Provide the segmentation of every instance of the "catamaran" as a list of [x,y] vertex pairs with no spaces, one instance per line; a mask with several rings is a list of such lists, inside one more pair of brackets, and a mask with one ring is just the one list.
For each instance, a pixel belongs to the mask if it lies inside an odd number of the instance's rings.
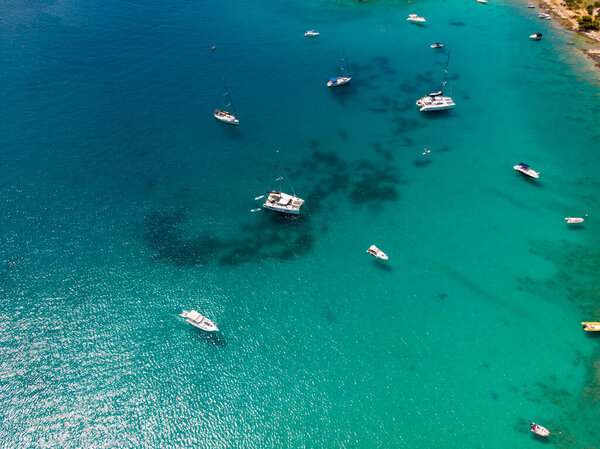
[[442,88],[439,92],[431,93],[417,100],[416,104],[420,109],[421,112],[425,112],[446,110],[454,108],[455,104],[451,97],[447,96],[444,96],[444,91],[446,84],[447,71],[450,55],[449,51],[447,62],[443,73]]
[[342,58],[343,64],[345,63],[348,74],[348,76],[344,76],[344,65],[341,66],[341,73],[339,77],[332,78],[327,82],[327,86],[331,88],[341,86],[350,83],[351,79],[352,79],[351,76],[349,67],[344,57]]
[[[239,121],[237,118],[237,113],[233,104],[231,98],[224,81],[223,82],[225,90],[225,95],[228,101],[228,102],[224,109],[220,109],[216,109],[214,113],[214,117],[221,122],[237,126],[239,125]],[[230,107],[233,110],[233,114],[225,109]]]
[[[280,189],[269,191],[265,191],[268,195],[263,206],[263,208],[275,211],[281,213],[298,215],[300,212],[300,208],[305,201],[301,198],[297,197],[291,184],[288,179],[288,183],[293,193],[292,195],[285,193]],[[281,176],[274,180],[277,182],[282,181],[285,177]]]
[[200,329],[211,332],[217,331],[219,330],[215,323],[210,320],[194,310],[190,311],[184,311],[179,315],[188,323]]

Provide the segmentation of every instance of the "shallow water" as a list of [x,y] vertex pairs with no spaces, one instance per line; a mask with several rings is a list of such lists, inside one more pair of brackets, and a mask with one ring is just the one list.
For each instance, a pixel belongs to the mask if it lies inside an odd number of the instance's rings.
[[[598,238],[598,131],[593,127],[600,108],[597,75],[567,42],[573,39],[518,3],[295,2],[108,2],[70,1],[0,4],[2,88],[0,233],[0,315],[2,447],[434,447],[539,447],[527,430],[530,420],[562,433],[549,439],[557,448],[597,445],[599,420],[598,339],[584,334],[578,322],[600,318],[596,270],[600,256]],[[306,199],[302,216],[292,218],[249,212],[282,171],[283,164],[297,194]],[[458,106],[452,111],[434,116],[420,114],[413,104],[421,95],[438,89],[449,50],[448,89]],[[177,316],[184,307],[203,311],[221,327],[219,335],[205,335],[181,322]],[[226,80],[242,124],[236,130],[216,122],[210,114],[224,103],[222,78]],[[344,53],[353,77],[352,84],[334,91],[324,87],[328,78],[337,74]],[[543,174],[537,183],[521,178],[511,168],[524,161]],[[391,260],[382,264],[364,252],[373,243],[387,252]],[[404,19],[414,11],[428,18],[426,27],[411,26]],[[588,214],[584,226],[567,228],[563,217]],[[322,33],[318,39],[305,39],[302,34],[313,27]],[[428,48],[435,40],[446,43],[442,52]],[[543,32],[544,40],[531,43],[529,34]]]

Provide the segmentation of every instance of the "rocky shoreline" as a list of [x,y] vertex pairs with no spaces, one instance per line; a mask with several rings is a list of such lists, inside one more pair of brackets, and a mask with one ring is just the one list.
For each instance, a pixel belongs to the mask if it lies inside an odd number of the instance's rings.
[[577,18],[587,14],[586,10],[573,10],[569,9],[565,6],[561,5],[561,0],[540,0],[538,3],[539,8],[549,10],[560,25],[567,30],[572,31],[585,38],[590,44],[591,48],[576,48],[580,51],[594,62],[595,67],[600,68],[600,31],[584,31],[580,30]]

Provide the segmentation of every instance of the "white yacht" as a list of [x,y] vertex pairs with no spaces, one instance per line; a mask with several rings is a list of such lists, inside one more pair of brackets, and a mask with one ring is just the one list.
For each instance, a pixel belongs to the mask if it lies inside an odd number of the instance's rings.
[[279,191],[267,191],[268,195],[263,207],[277,212],[291,214],[300,214],[300,208],[304,202],[304,200],[294,195],[290,195]]
[[519,164],[514,166],[513,169],[527,176],[534,178],[539,178],[540,173],[535,171],[528,166],[527,164],[521,163]]
[[[343,57],[342,59],[343,63],[341,68],[341,72],[339,77],[332,78],[327,82],[327,86],[331,88],[340,86],[348,84],[352,79],[349,67],[347,63]],[[344,62],[348,73],[348,76],[345,76],[344,67]]]
[[229,112],[224,110],[216,109],[214,113],[214,117],[218,120],[225,123],[233,125],[239,126],[239,119],[236,118],[233,114]]
[[542,33],[535,33],[531,35],[528,37],[532,40],[533,40],[537,41],[542,39]]
[[565,219],[567,224],[577,224],[582,223],[584,222],[584,218],[578,217],[566,217]]
[[447,96],[444,96],[444,90],[446,83],[447,68],[449,61],[450,54],[449,52],[447,63],[444,69],[444,73],[442,83],[442,90],[438,92],[428,94],[416,101],[416,105],[419,107],[421,112],[425,112],[446,110],[455,108],[455,104],[451,97]]
[[371,245],[366,251],[368,253],[374,256],[379,259],[385,260],[389,259],[387,255],[377,247],[375,245]]
[[225,95],[227,98],[228,102],[225,108],[231,107],[233,113],[230,112],[224,109],[216,109],[213,115],[218,120],[225,123],[237,126],[239,125],[239,121],[236,116],[237,114],[234,107],[232,102],[224,80],[223,79],[223,83],[225,88]]
[[408,18],[406,20],[412,23],[419,24],[423,24],[427,21],[426,20],[424,17],[421,17],[416,14],[410,14]]
[[320,33],[315,31],[316,30],[309,30],[303,35],[306,37],[315,37],[319,36]]
[[184,318],[186,322],[200,329],[211,332],[219,330],[215,323],[210,320],[194,310],[188,312],[184,310],[180,316]]
[[530,424],[530,431],[538,435],[543,437],[547,437],[550,435],[550,431],[544,427],[532,422]]

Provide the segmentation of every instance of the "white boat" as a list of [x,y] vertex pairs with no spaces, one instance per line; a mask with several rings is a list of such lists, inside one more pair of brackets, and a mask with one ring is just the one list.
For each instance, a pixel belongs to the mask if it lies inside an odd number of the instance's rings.
[[550,431],[544,427],[532,422],[530,424],[530,431],[538,435],[543,437],[547,437],[550,435]]
[[521,163],[519,164],[514,166],[513,169],[527,176],[534,178],[539,178],[540,173],[535,171],[528,166],[527,164]]
[[600,332],[600,322],[582,322],[583,327],[586,332]]
[[528,37],[532,40],[533,40],[537,41],[542,39],[542,33],[535,33],[531,35]]
[[316,30],[310,30],[306,32],[305,32],[304,36],[307,37],[314,37],[319,36],[320,33],[315,31]]
[[300,214],[300,208],[304,202],[304,200],[294,195],[290,195],[279,191],[267,191],[268,195],[263,207],[277,212],[291,214]]
[[584,222],[584,218],[576,217],[566,217],[565,219],[567,224],[578,224]]
[[374,256],[379,259],[385,260],[389,259],[387,255],[382,251],[374,245],[372,245],[365,251],[368,253]]
[[547,13],[541,13],[537,16],[541,19],[545,19],[550,18],[552,17]]
[[412,23],[419,24],[423,24],[427,21],[426,20],[424,17],[421,17],[416,14],[410,14],[408,18],[406,20]]
[[536,6],[532,3],[529,3],[527,6],[527,8],[534,9],[535,7]]
[[447,70],[450,54],[449,52],[447,62],[444,71],[442,83],[442,90],[438,92],[428,94],[416,101],[416,105],[419,107],[421,112],[426,112],[446,110],[455,108],[455,104],[451,97],[447,96],[444,96],[444,91],[446,83]]
[[487,4],[488,2],[488,0],[476,0],[477,2],[478,3],[483,4]]
[[430,48],[436,49],[437,48],[443,48],[443,44],[438,42],[435,43],[431,45],[430,44]]
[[[342,60],[341,73],[339,77],[332,78],[327,82],[327,86],[331,88],[340,86],[348,84],[352,80],[349,67],[343,56]],[[344,64],[345,62],[347,73],[348,71],[348,76],[345,76],[344,71]]]
[[216,109],[213,115],[218,120],[225,123],[237,126],[239,125],[239,121],[236,116],[237,114],[234,107],[232,102],[228,91],[224,81],[223,81],[225,89],[225,95],[227,98],[228,102],[225,108],[231,107],[233,113],[230,112],[224,109]]
[[219,330],[215,323],[210,320],[202,315],[198,312],[194,310],[188,312],[184,310],[180,316],[184,318],[186,322],[200,329],[211,332],[217,331]]

